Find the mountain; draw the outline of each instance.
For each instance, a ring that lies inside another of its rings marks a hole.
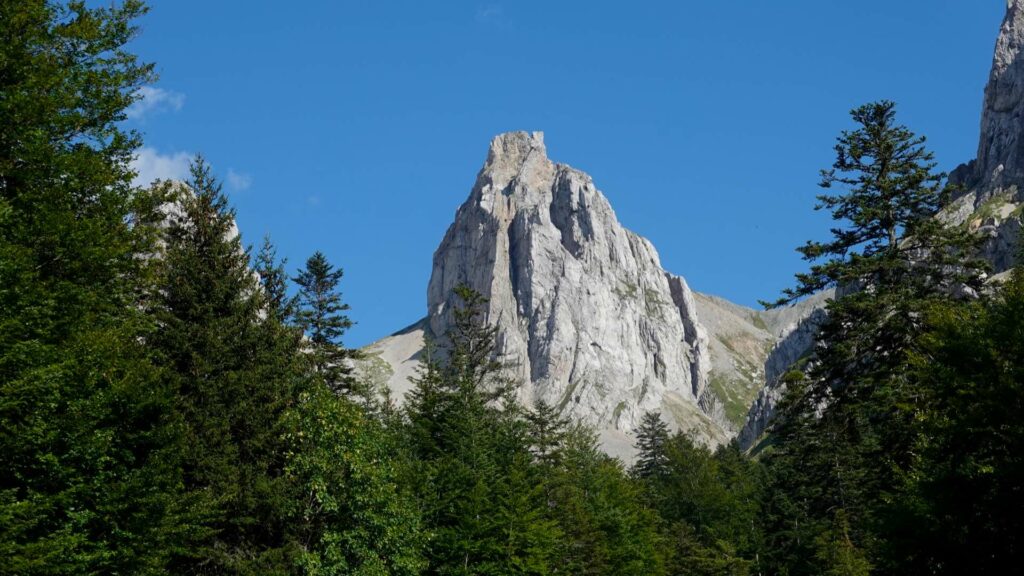
[[[628,456],[631,452],[630,433],[644,411],[658,410],[674,428],[688,430],[711,446],[736,438],[748,448],[764,434],[783,390],[781,375],[809,356],[830,291],[782,309],[761,312],[690,290],[685,280],[662,269],[652,243],[620,226],[609,203],[586,173],[547,159],[542,133],[513,132],[495,137],[472,191],[437,249],[428,290],[426,318],[368,347],[359,371],[399,400],[407,392],[426,338],[442,335],[451,321],[453,288],[463,282],[489,298],[487,321],[498,327],[498,349],[520,383],[519,399],[527,404],[539,397],[599,429],[608,452]],[[984,252],[998,275],[1012,266],[1024,208],[1024,63],[1024,0],[1010,0],[996,45],[991,75],[985,92],[977,159],[958,167],[949,178],[962,189],[940,216],[949,222],[966,224],[986,236]]]
[[[426,337],[438,338],[451,325],[455,286],[466,284],[489,299],[486,321],[498,327],[497,351],[520,386],[518,396],[525,405],[542,398],[568,415],[598,427],[608,452],[625,455],[632,451],[630,433],[647,410],[659,411],[673,428],[687,430],[711,446],[731,440],[744,421],[747,409],[763,386],[765,363],[776,344],[792,330],[803,308],[760,312],[692,291],[684,279],[664,270],[651,242],[622,227],[608,201],[586,173],[548,159],[542,133],[512,132],[495,137],[471,192],[436,250],[427,295],[427,318],[366,348],[360,371],[377,386],[386,386],[398,401],[408,390]]]

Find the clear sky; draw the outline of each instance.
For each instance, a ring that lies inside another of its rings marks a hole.
[[[203,152],[226,183],[245,241],[256,244],[268,232],[293,269],[317,248],[345,270],[342,289],[356,323],[345,343],[361,347],[423,317],[432,255],[459,206],[467,197],[494,134],[512,130],[544,130],[550,158],[589,172],[627,227],[653,241],[667,270],[685,276],[693,288],[748,305],[773,297],[804,267],[793,248],[827,233],[828,220],[812,212],[818,171],[831,163],[834,137],[849,124],[847,111],[858,104],[885,98],[899,102],[901,120],[928,139],[944,171],[975,156],[982,94],[1006,0],[872,0],[480,1],[270,1],[154,0],[135,50],[157,66],[161,77],[128,123],[146,133],[139,164],[146,176],[180,177],[189,153]]]

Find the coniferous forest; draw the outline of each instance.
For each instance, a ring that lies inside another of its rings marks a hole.
[[[15,575],[98,574],[239,574],[410,575],[416,574],[723,575],[1012,574],[1024,564],[1024,267],[1000,284],[985,284],[975,235],[935,218],[951,192],[922,139],[900,124],[894,104],[883,101],[856,108],[836,144],[836,163],[824,171],[818,207],[835,218],[834,231],[799,248],[810,266],[773,307],[836,287],[813,357],[785,375],[787,391],[768,435],[749,454],[732,445],[711,450],[649,413],[635,436],[638,459],[628,465],[602,453],[595,432],[564,417],[551,405],[521,406],[495,348],[496,330],[482,320],[483,296],[461,287],[453,330],[432,343],[403,405],[377,394],[348,367],[359,352],[343,345],[350,320],[341,267],[317,251],[296,268],[279,259],[269,238],[254,250],[236,230],[233,210],[213,166],[196,156],[189,181],[133,188],[130,160],[142,136],[121,126],[127,109],[156,75],[127,49],[146,6],[134,0],[103,8],[52,0],[0,0],[0,573]]]

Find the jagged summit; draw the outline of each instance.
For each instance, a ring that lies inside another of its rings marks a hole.
[[[707,386],[710,363],[706,334],[697,317],[693,296],[684,280],[665,272],[651,243],[622,227],[608,202],[585,173],[547,159],[542,133],[512,132],[496,136],[470,195],[435,253],[433,273],[428,288],[428,311],[431,332],[442,335],[451,322],[452,290],[463,282],[489,298],[488,321],[499,327],[498,352],[514,362],[519,380],[530,383],[519,391],[524,403],[540,398],[581,419],[619,431],[631,431],[646,410],[662,410],[680,427],[698,429],[698,435],[716,442],[726,438],[726,424]]]
[[[1024,0],[1009,0],[1007,11],[996,43],[989,80],[985,89],[981,123],[981,131],[977,158],[970,166],[970,184],[975,185],[982,184],[989,188],[1019,183],[1024,177],[1024,73],[1024,59],[1019,58],[1024,44]]]
[[[952,222],[965,222],[988,238],[983,253],[992,263],[995,272],[1005,271],[1014,264],[1015,247],[1021,226],[1020,218],[1024,204],[1024,59],[1020,56],[1024,45],[1024,0],[1010,0],[995,47],[991,72],[984,96],[977,158],[957,168],[950,177],[951,182],[961,185],[964,191],[945,212]]]

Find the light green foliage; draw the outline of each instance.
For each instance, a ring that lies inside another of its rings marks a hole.
[[[377,396],[384,395],[387,391],[390,380],[394,373],[392,366],[377,353],[368,353],[364,351],[359,354],[358,367],[359,377],[364,383],[370,393]]]
[[[410,498],[399,490],[385,430],[368,418],[357,406],[331,393],[326,387],[318,386],[300,397],[296,406],[285,415],[286,464],[285,473],[301,497],[294,500],[290,523],[304,544],[296,560],[304,575],[417,575],[425,565],[419,552],[422,546],[421,525]]]
[[[865,553],[857,548],[850,539],[849,532],[849,525],[844,511],[840,509],[835,514],[835,520],[831,529],[819,535],[816,540],[817,551],[816,558],[820,564],[823,576],[869,576],[872,571],[872,565],[867,559]]]

